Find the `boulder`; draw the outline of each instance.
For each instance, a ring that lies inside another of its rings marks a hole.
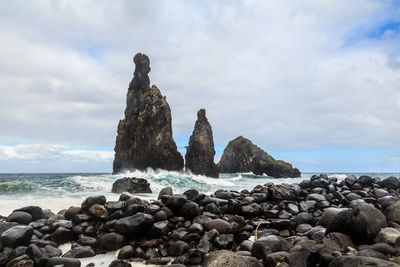
[[[397,177],[391,176],[381,181],[381,183],[382,187],[390,189],[398,189],[400,186],[400,181]]]
[[[98,238],[98,247],[103,250],[109,251],[113,251],[118,249],[124,246],[126,242],[126,238],[122,235],[117,233],[105,233],[107,234],[100,235]]]
[[[292,165],[286,162],[280,160],[276,160],[260,148],[252,143],[249,139],[240,136],[229,142],[222,155],[219,164],[218,162],[219,172],[223,173],[252,172],[257,175],[267,174],[269,176],[278,178],[285,177],[300,177],[300,173],[298,169],[292,167]]]
[[[214,219],[210,221],[209,221],[204,224],[204,228],[208,231],[213,230],[211,229],[215,229],[220,233],[225,233],[229,227],[230,225],[230,223],[224,220],[220,219]]]
[[[139,53],[133,59],[136,66],[133,79],[130,84],[128,89],[125,113],[125,118],[119,122],[115,148],[115,156],[113,164],[113,173],[115,174],[125,170],[137,169],[144,170],[149,167],[154,169],[179,170],[183,170],[183,157],[178,151],[172,135],[171,115],[171,111],[165,97],[162,96],[160,90],[155,86],[150,87],[150,82],[148,74],[150,71],[150,61],[147,55]]]
[[[321,217],[320,216],[319,224],[324,227],[327,227],[331,222],[336,215],[337,214],[340,212],[341,212],[341,210],[336,208],[329,208],[325,209]]]
[[[139,212],[132,216],[130,216],[117,220],[114,224],[114,228],[119,232],[123,234],[134,234],[145,233],[145,232],[150,225],[154,223],[154,217],[151,215]]]
[[[95,204],[89,208],[89,212],[96,217],[100,219],[104,219],[108,217],[108,213],[107,209],[103,206],[99,204]]]
[[[396,202],[387,207],[384,212],[386,216],[388,222],[391,222],[400,223],[400,201],[396,201]]]
[[[33,218],[31,214],[26,212],[20,211],[14,211],[7,217],[6,221],[9,222],[15,222],[19,224],[24,224],[26,225],[33,221]]]
[[[189,140],[189,144],[186,148],[185,161],[185,168],[193,173],[207,176],[217,178],[219,177],[218,167],[214,162],[214,158],[215,152],[214,147],[212,127],[211,126],[207,119],[205,109],[200,109],[197,114],[197,120],[195,124],[193,132]]]
[[[237,255],[233,252],[225,250],[217,250],[207,255],[205,258],[202,266],[209,267],[244,267],[248,266],[246,262],[239,256]]]
[[[4,247],[9,247],[14,248],[18,246],[28,245],[30,241],[33,234],[33,228],[30,226],[22,226],[18,225],[10,228],[2,233],[1,236],[1,241]]]
[[[371,243],[374,239],[377,233],[383,228],[387,226],[386,218],[381,211],[377,209],[372,205],[361,202],[356,207],[351,210],[346,210],[339,213],[335,216],[327,227],[326,233],[335,232],[340,232],[349,235],[356,244],[360,244]]]
[[[83,210],[87,210],[92,206],[96,204],[103,205],[106,203],[106,197],[102,195],[98,195],[96,196],[91,196],[87,198],[82,202],[81,207]]]
[[[37,206],[28,206],[14,210],[14,212],[19,211],[25,212],[29,213],[32,217],[33,221],[39,220],[40,219],[45,218],[44,212],[43,212],[42,208],[41,208]]]
[[[133,194],[138,193],[152,193],[151,188],[150,190],[150,185],[146,179],[140,178],[124,178],[116,180],[113,184],[112,189],[112,193],[117,193],[128,192]]]
[[[385,243],[391,245],[391,246],[400,247],[400,231],[394,228],[388,227],[384,228],[383,228],[379,231],[374,240],[375,243]]]

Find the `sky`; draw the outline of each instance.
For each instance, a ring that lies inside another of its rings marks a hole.
[[[0,7],[0,172],[111,172],[118,121],[123,118],[127,89],[134,70],[132,59],[137,52],[148,54],[151,62],[150,79],[167,98],[172,111],[172,126],[175,140],[182,154],[193,129],[197,110],[205,108],[213,130],[217,162],[227,143],[240,135],[247,137],[274,157],[288,161],[304,172],[400,172],[400,1],[345,0],[275,1],[200,1],[192,0],[152,1],[105,1],[101,0],[73,1],[66,0],[42,1],[2,0]]]

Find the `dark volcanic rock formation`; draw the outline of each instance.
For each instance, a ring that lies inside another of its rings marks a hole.
[[[283,177],[300,177],[300,172],[297,168],[293,168],[292,165],[281,160],[276,160],[260,148],[252,143],[249,139],[240,136],[229,142],[222,155],[220,162],[218,163],[219,171],[222,173],[249,172],[250,171],[257,175],[267,174],[267,175],[278,178]]]
[[[148,75],[150,71],[150,60],[146,55],[139,53],[134,58],[134,62],[136,66],[133,79],[129,86],[127,97],[127,105],[125,111],[125,118],[119,122],[115,148],[115,157],[113,165],[113,174],[117,173],[123,170],[138,169],[143,170],[149,167],[170,170],[183,170],[183,160],[182,156],[178,151],[172,135],[171,116],[171,111],[165,97],[162,96],[160,90],[155,86],[150,87],[150,81]]]
[[[130,178],[124,177],[126,178],[119,179],[114,182],[112,188],[112,192],[115,193],[129,192],[130,193],[152,193],[151,188],[150,190],[150,185],[146,179],[140,178]]]
[[[197,120],[192,134],[190,138],[189,143],[185,157],[185,166],[186,170],[191,170],[194,174],[198,174],[205,175],[211,177],[219,177],[218,168],[214,162],[214,156],[215,154],[213,138],[212,128],[206,117],[206,113],[205,109],[200,109],[197,114]]]

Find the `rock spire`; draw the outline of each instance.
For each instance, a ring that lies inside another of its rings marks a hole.
[[[171,111],[166,99],[155,85],[150,86],[150,82],[148,74],[151,70],[150,65],[150,61],[147,55],[139,53],[133,59],[136,66],[133,79],[130,84],[128,89],[125,113],[125,118],[119,122],[115,148],[115,156],[113,166],[113,174],[118,173],[124,170],[128,170],[135,169],[144,170],[149,167],[170,170],[183,170],[183,159],[181,154],[177,151],[177,147],[173,139],[171,121]]]
[[[205,109],[200,109],[197,114],[197,120],[195,124],[193,132],[190,138],[189,143],[185,157],[185,166],[186,170],[190,170],[195,174],[199,174],[217,178],[219,176],[218,169],[214,161],[214,156],[215,154],[213,138],[212,128],[207,118]]]

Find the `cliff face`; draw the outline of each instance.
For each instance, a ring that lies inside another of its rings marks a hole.
[[[125,113],[125,118],[119,122],[115,148],[115,156],[113,166],[113,174],[126,170],[136,169],[143,170],[149,167],[170,170],[183,170],[183,159],[181,154],[177,151],[177,147],[173,139],[171,121],[171,111],[165,97],[163,97],[159,89],[154,85],[150,87],[150,82],[148,74],[150,71],[150,60],[146,55],[138,53],[134,58],[134,62],[136,66],[133,79],[130,84],[128,89]]]
[[[248,172],[250,171],[257,175],[267,174],[267,175],[278,178],[285,177],[300,177],[300,172],[297,168],[293,168],[292,165],[281,160],[276,160],[260,148],[252,143],[250,140],[241,136],[231,141],[230,141],[224,151],[220,161],[218,164],[219,170],[222,173]]]
[[[206,117],[205,109],[200,109],[197,114],[197,120],[192,134],[190,138],[189,143],[185,157],[185,168],[195,174],[199,174],[208,176],[218,178],[219,176],[218,168],[214,162],[214,156],[215,154],[213,138],[212,128]]]

